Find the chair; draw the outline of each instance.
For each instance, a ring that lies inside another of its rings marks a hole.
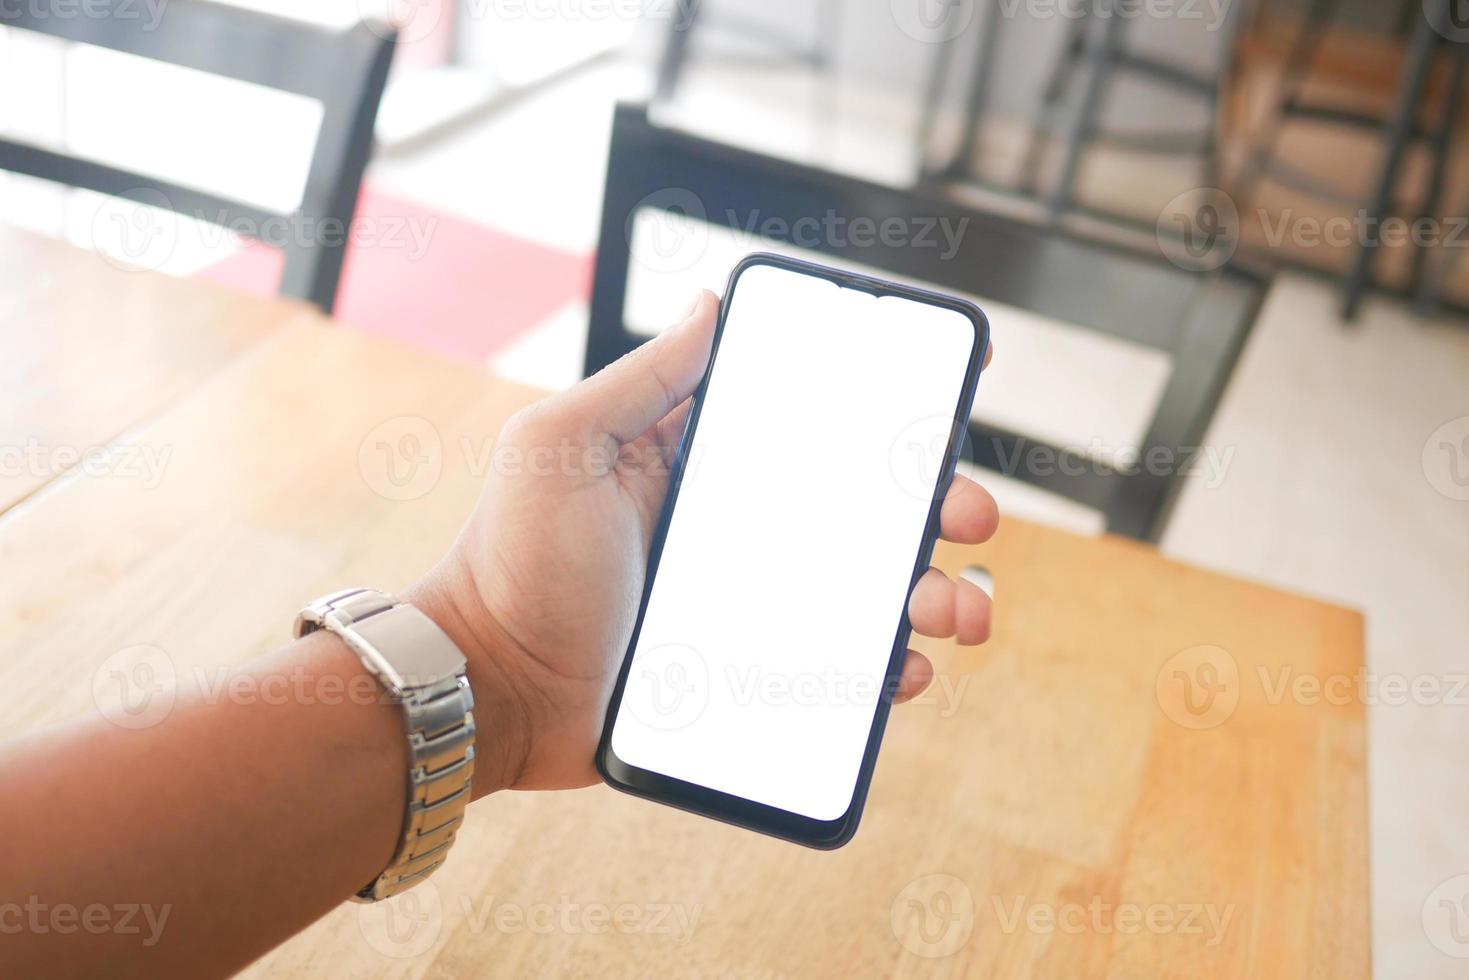
[[[962,127],[956,150],[942,163],[927,160],[943,90],[954,68],[954,48],[965,40],[962,35],[948,40],[938,50],[931,66],[917,142],[924,161],[921,180],[939,189],[946,183],[972,184],[1043,201],[1051,221],[1076,212],[1124,225],[1138,224],[1132,217],[1102,208],[1082,207],[1075,198],[1085,150],[1096,144],[1158,155],[1181,155],[1200,160],[1204,185],[1213,186],[1217,152],[1217,113],[1224,66],[1221,62],[1201,70],[1135,52],[1127,45],[1134,21],[1124,14],[1122,0],[1099,0],[1081,6],[1068,25],[1066,37],[1046,83],[1015,186],[999,186],[983,180],[972,169],[986,117],[1005,17],[1003,0],[980,0],[983,5],[974,65],[968,85]],[[1102,125],[1115,79],[1130,76],[1164,90],[1196,98],[1206,109],[1206,122],[1199,131],[1108,132]],[[1044,192],[1038,185],[1043,163],[1052,142],[1059,149],[1060,167],[1054,186]],[[1230,37],[1238,21],[1231,5],[1225,30]]]
[[[1412,30],[1409,55],[1395,109],[1381,128],[1386,151],[1377,171],[1374,190],[1368,208],[1368,214],[1377,217],[1388,215],[1395,186],[1403,165],[1408,137],[1417,129],[1415,122],[1435,56],[1440,49],[1447,47],[1451,61],[1448,84],[1436,127],[1426,137],[1433,163],[1432,173],[1419,215],[1438,218],[1459,110],[1469,43],[1469,33],[1451,7],[1460,0],[1425,0],[1420,18]],[[1375,282],[1373,267],[1378,244],[1374,237],[1361,242],[1344,287],[1343,316],[1349,320],[1357,314],[1365,291]],[[1428,251],[1421,247],[1415,253],[1413,293],[1418,308],[1426,312],[1436,308],[1439,299],[1437,277],[1427,266]]]
[[[0,169],[113,195],[160,197],[173,211],[232,227],[269,228],[287,218],[318,233],[286,236],[280,291],[331,312],[363,172],[371,152],[373,125],[394,47],[394,32],[385,25],[361,23],[341,32],[201,0],[170,0],[156,24],[129,11],[131,0],[89,0],[86,16],[57,17],[36,3],[0,5],[0,25],[39,32],[74,42],[85,43],[314,98],[323,103],[322,119],[298,211],[285,216],[184,186],[20,142],[0,138]]]
[[[944,215],[969,222],[953,257],[942,259],[933,250],[853,243],[850,236],[823,236],[813,248],[834,260],[857,262],[891,274],[994,300],[1170,353],[1175,367],[1137,458],[1163,451],[1182,461],[1199,445],[1251,327],[1268,282],[1259,275],[1232,266],[1207,275],[1189,272],[1156,256],[1109,247],[1082,238],[1005,219],[915,191],[893,188],[742,150],[650,124],[644,108],[624,105],[616,110],[593,285],[584,372],[590,374],[638,346],[645,339],[628,330],[623,317],[630,257],[629,226],[636,209],[652,206],[674,211],[693,194],[707,214],[739,230],[773,218],[795,229],[833,214],[882,221]],[[1102,511],[1111,532],[1146,540],[1158,539],[1179,486],[1181,466],[1162,472],[1106,470],[1077,451],[1059,449],[1023,435],[971,421],[974,462]],[[1015,460],[1030,459],[1038,447],[1066,465],[1015,471]]]
[[[1308,100],[1304,91],[1341,8],[1341,0],[1311,0],[1284,64],[1276,106],[1232,185],[1241,207],[1250,201],[1258,184],[1268,176],[1290,188],[1347,208],[1360,208],[1371,228],[1390,216],[1437,218],[1443,201],[1465,75],[1467,32],[1451,20],[1453,0],[1402,0],[1396,20],[1405,40],[1405,59],[1392,110],[1385,116]],[[1383,154],[1375,169],[1371,191],[1365,201],[1327,186],[1277,157],[1284,123],[1297,119],[1377,131]],[[1373,272],[1379,243],[1370,235],[1360,242],[1342,286],[1342,317],[1354,319],[1368,290],[1379,285]],[[1431,268],[1429,249],[1416,247],[1409,291],[1421,311],[1432,311],[1439,303],[1439,285],[1453,257],[1445,257],[1438,269]],[[1414,143],[1423,146],[1429,158],[1429,181],[1420,201],[1397,201],[1397,186],[1408,151]],[[1421,122],[1431,74],[1443,48],[1449,62],[1444,95],[1428,123]]]
[[[714,25],[767,48],[776,61],[806,66],[817,72],[827,71],[834,64],[836,45],[840,32],[842,0],[816,0],[815,11],[817,26],[815,43],[808,47],[757,20],[741,17],[737,9],[729,11]],[[677,8],[680,14],[670,19],[667,37],[658,63],[653,100],[656,104],[674,100],[691,55],[695,29],[709,27],[709,14],[704,8],[705,0],[694,0],[686,6]]]

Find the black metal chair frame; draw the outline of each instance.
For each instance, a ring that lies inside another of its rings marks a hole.
[[[832,68],[840,30],[842,0],[816,0],[817,36],[813,46],[803,46],[760,22],[740,15],[737,8],[723,13],[718,25],[767,47],[775,60],[806,65],[818,73]],[[653,101],[658,104],[672,102],[691,58],[695,31],[708,28],[710,18],[705,6],[708,0],[692,0],[678,17],[672,18],[656,72]]]
[[[1448,18],[1448,0],[1423,5],[1422,0],[1403,0],[1398,25],[1407,38],[1406,57],[1394,107],[1386,117],[1306,100],[1303,94],[1311,69],[1327,37],[1341,0],[1311,0],[1285,62],[1277,104],[1263,132],[1256,140],[1232,186],[1242,208],[1253,196],[1254,190],[1267,175],[1296,190],[1344,206],[1362,206],[1372,223],[1411,209],[1411,217],[1437,217],[1443,202],[1448,163],[1461,104],[1469,38],[1451,42],[1445,23],[1436,24],[1429,18]],[[1298,118],[1379,131],[1383,156],[1376,170],[1370,198],[1361,202],[1335,189],[1326,187],[1275,157],[1285,120]],[[1342,316],[1349,320],[1356,316],[1367,290],[1377,285],[1373,272],[1378,243],[1368,238],[1360,244],[1342,284]],[[1445,256],[1435,269],[1429,249],[1416,248],[1409,292],[1419,310],[1428,312],[1440,305],[1440,287],[1454,256]],[[1394,192],[1408,147],[1415,142],[1423,143],[1431,158],[1429,183],[1421,201],[1407,208],[1394,203]],[[1436,120],[1430,125],[1420,125],[1419,116],[1436,55],[1447,46],[1450,60],[1446,94]]]
[[[630,260],[630,223],[637,209],[688,196],[666,194],[672,188],[695,194],[710,222],[740,230],[772,217],[795,229],[830,216],[916,222],[943,216],[969,222],[954,255],[944,260],[935,249],[852,243],[849,236],[802,245],[838,261],[851,261],[940,287],[1012,305],[1171,354],[1174,369],[1136,458],[1167,458],[1178,463],[1169,472],[1105,470],[1082,452],[1053,446],[976,421],[970,422],[972,461],[1104,512],[1110,532],[1156,541],[1182,482],[1183,465],[1198,447],[1255,319],[1269,280],[1257,272],[1230,266],[1207,275],[1186,271],[1154,255],[1126,250],[974,210],[948,200],[864,181],[725,145],[650,124],[644,107],[624,105],[616,110],[594,278],[584,370],[590,375],[646,340],[626,328],[624,310]],[[1014,461],[1031,459],[1038,448],[1059,462],[1056,467],[1015,469]]]
[[[1017,184],[1000,186],[980,179],[970,169],[986,115],[1003,18],[999,0],[983,0],[975,65],[968,86],[961,135],[955,152],[942,163],[925,163],[922,181],[939,187],[948,182],[964,182],[1043,201],[1052,220],[1073,212],[1123,225],[1155,230],[1126,215],[1077,203],[1075,191],[1085,149],[1098,142],[1155,154],[1186,154],[1200,157],[1204,171],[1204,184],[1212,186],[1217,162],[1217,113],[1223,66],[1212,72],[1201,72],[1127,50],[1127,20],[1114,10],[1117,0],[1100,0],[1105,5],[1073,19],[1041,99],[1040,116],[1034,126]],[[1124,72],[1200,98],[1208,108],[1208,121],[1198,133],[1171,132],[1107,133],[1100,122],[1112,81]],[[942,95],[961,35],[942,44],[932,64],[919,132],[920,152],[926,156]],[[1043,194],[1037,183],[1044,146],[1050,137],[1060,137],[1061,166],[1053,188]],[[1067,119],[1060,116],[1077,72],[1083,73],[1082,97]],[[1239,21],[1231,8],[1230,31]]]
[[[342,32],[202,0],[170,0],[156,24],[125,14],[131,0],[90,0],[87,16],[57,17],[33,4],[0,5],[0,25],[29,30],[207,72],[320,100],[323,113],[300,204],[293,214],[283,215],[181,185],[17,141],[0,138],[0,169],[116,196],[160,196],[174,212],[238,228],[271,228],[287,217],[313,233],[287,236],[280,293],[307,300],[329,313],[334,303],[362,177],[372,149],[373,126],[394,48],[394,34],[386,25],[361,22]]]

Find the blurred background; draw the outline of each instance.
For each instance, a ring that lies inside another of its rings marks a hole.
[[[1369,765],[1374,966],[1387,977],[1463,975],[1424,932],[1422,906],[1443,879],[1469,870],[1466,675],[1469,658],[1469,141],[1464,72],[1469,13],[1462,0],[466,0],[199,3],[123,0],[60,6],[23,0],[0,16],[0,222],[68,239],[116,262],[314,302],[346,328],[383,334],[542,388],[566,387],[672,321],[700,286],[719,290],[735,258],[762,247],[967,293],[987,308],[999,357],[982,384],[967,457],[1008,512],[1085,534],[1117,533],[1155,544],[1170,557],[1361,609],[1366,616]],[[209,32],[249,28],[282,55],[270,65],[211,64]],[[106,25],[121,18],[168,37],[169,60],[109,48]],[[1386,681],[1435,682],[1437,694],[1385,694]]]

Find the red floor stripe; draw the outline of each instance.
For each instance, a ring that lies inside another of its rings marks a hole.
[[[482,361],[568,303],[589,293],[592,257],[564,252],[365,188],[360,202],[334,316],[345,325],[400,339],[456,357]],[[275,293],[283,264],[280,251],[254,242],[250,247],[198,273],[200,278],[265,296]]]

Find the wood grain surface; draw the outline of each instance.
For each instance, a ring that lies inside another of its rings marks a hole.
[[[426,885],[382,906],[345,905],[252,966],[249,976],[651,976],[1360,977],[1370,972],[1362,699],[1309,697],[1309,679],[1353,678],[1362,669],[1363,625],[1357,613],[1169,562],[1144,545],[1108,538],[1085,539],[1010,519],[989,546],[941,546],[935,560],[954,574],[976,564],[992,572],[997,608],[993,641],[977,652],[927,642],[941,675],[920,702],[894,710],[861,831],[839,852],[812,852],[597,788],[557,794],[499,794],[474,805],[450,863]],[[473,503],[501,421],[541,393],[277,306],[263,318],[256,303],[221,293],[192,307],[175,302],[173,281],[142,275],[158,298],[149,314],[140,298],[127,323],[150,330],[161,362],[127,354],[158,386],[109,391],[110,371],[77,371],[78,405],[146,406],[127,439],[167,453],[167,466],[153,483],[114,473],[69,474],[0,519],[0,738],[93,708],[112,674],[143,661],[177,675],[227,676],[227,667],[282,644],[301,601],[346,584],[404,587],[444,550]],[[51,299],[31,308],[58,340],[48,359],[99,364],[129,341],[101,303]],[[3,391],[6,434],[73,433],[106,440],[97,418],[31,388]],[[219,328],[191,368],[165,340]],[[7,320],[0,359],[28,342]],[[113,277],[69,271],[79,291]]]
[[[114,459],[100,458],[101,447],[127,445],[127,431],[195,386],[202,378],[296,315],[310,315],[308,306],[290,301],[257,299],[196,282],[127,269],[95,254],[0,224],[0,448],[0,513],[12,506],[89,454],[91,468],[146,468],[152,461],[114,449]]]

